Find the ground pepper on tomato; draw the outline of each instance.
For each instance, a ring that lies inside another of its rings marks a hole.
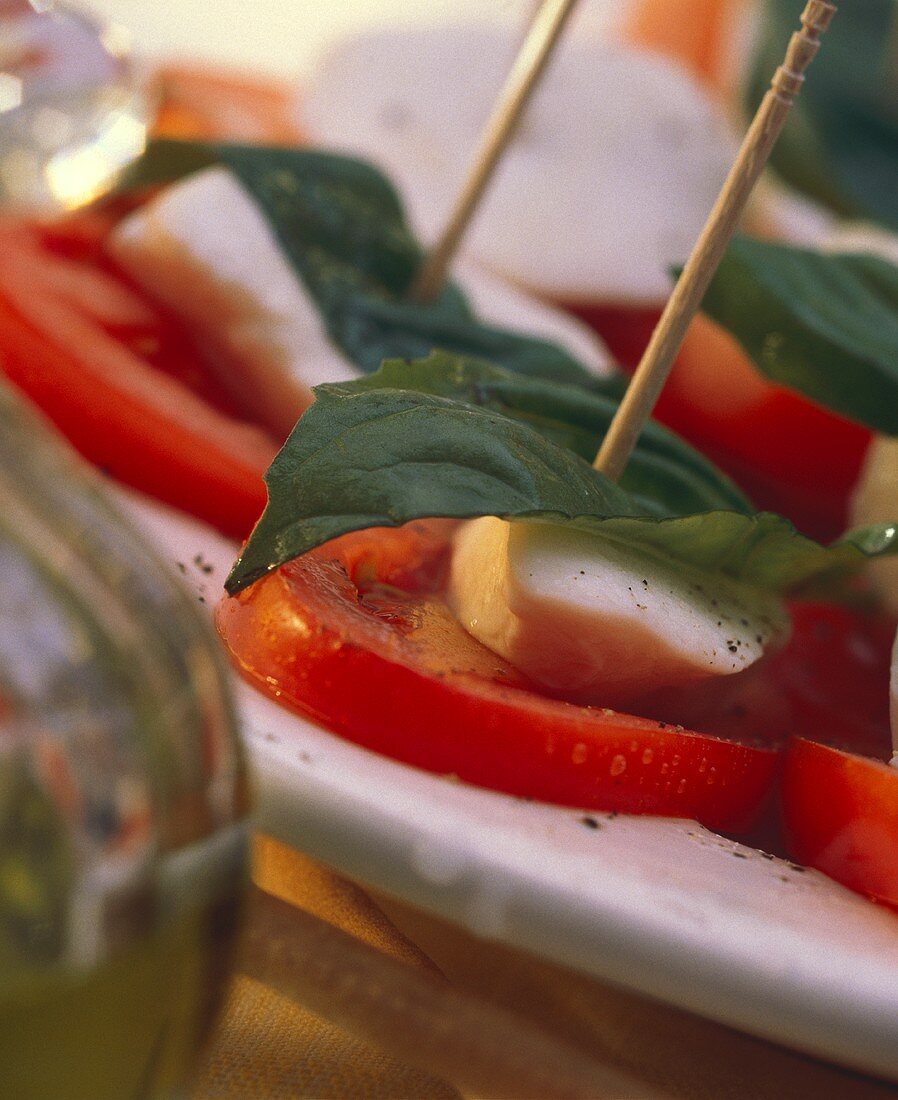
[[[584,809],[691,817],[718,831],[740,835],[817,869],[854,890],[895,907],[898,900],[898,772],[882,763],[889,753],[888,666],[894,624],[879,613],[817,602],[793,602],[794,636],[755,678],[747,677],[695,731],[671,722],[567,703],[547,696],[462,629],[441,598],[452,523],[432,521],[344,536],[296,560],[218,607],[217,627],[234,661],[251,683],[358,744],[422,768],[510,794]]]
[[[218,611],[222,633],[247,676],[350,739],[421,767],[514,794],[566,805],[692,817],[717,830],[745,835],[769,808],[778,767],[777,739],[795,733],[786,753],[781,798],[789,854],[862,892],[895,905],[895,773],[885,767],[888,629],[820,631],[820,622],[851,614],[828,606],[797,605],[793,643],[767,667],[766,687],[692,732],[671,721],[573,705],[548,697],[468,636],[452,616],[439,593],[448,552],[447,524],[429,522],[395,532],[377,531],[346,537],[286,567]],[[3,227],[4,245],[9,261],[0,275],[0,358],[11,376],[31,392],[85,453],[115,476],[233,533],[244,534],[265,502],[260,475],[276,449],[272,439],[240,422],[239,413],[206,375],[187,334],[149,302],[101,256],[110,218],[96,211],[51,228]],[[116,366],[119,385],[96,368]],[[29,294],[41,310],[22,305]]]
[[[416,522],[396,531],[374,530],[344,537],[296,560],[218,607],[218,629],[235,662],[251,682],[356,743],[418,767],[517,796],[577,807],[693,818],[714,829],[737,833],[751,827],[770,797],[776,765],[776,748],[703,735],[668,723],[600,708],[578,706],[547,696],[462,629],[440,594],[449,548],[445,527]]]

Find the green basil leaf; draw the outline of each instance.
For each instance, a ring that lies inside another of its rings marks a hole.
[[[898,29],[898,10],[893,0],[857,0],[837,14],[823,41],[821,53],[797,99],[771,157],[771,163],[786,181],[843,214],[877,220],[898,231],[898,85],[898,63],[893,46]],[[796,29],[805,0],[768,0],[759,19],[760,41],[748,90],[748,105],[753,111],[766,90],[792,32]]]
[[[229,592],[235,592],[285,562],[341,534],[370,527],[398,526],[413,518],[440,516],[461,518],[492,514],[562,519],[583,515],[638,515],[638,510],[624,491],[594,472],[586,462],[536,433],[524,424],[490,411],[440,397],[406,390],[354,389],[351,383],[316,387],[316,401],[307,410],[266,473],[269,501],[225,585]]]
[[[731,243],[703,301],[701,308],[736,337],[761,372],[770,378],[837,412],[887,434],[898,434],[898,267],[876,256],[857,254],[826,254],[737,236]]]
[[[618,400],[599,392],[542,379],[525,378],[479,360],[467,360],[444,353],[435,353],[428,359],[412,364],[398,360],[387,360],[376,374],[358,383],[358,388],[407,389],[462,401],[524,422],[540,434],[591,463],[617,410]],[[659,516],[678,515],[720,508],[752,513],[751,504],[734,483],[688,444],[652,420],[645,427],[620,483],[642,510]]]
[[[216,146],[210,143],[162,138],[149,139],[144,154],[125,169],[115,189],[115,193],[130,192],[175,182],[193,173],[212,166],[219,162],[216,153]]]
[[[584,459],[526,423],[483,406],[413,389],[416,365],[408,365],[405,376],[395,363],[387,369],[403,388],[378,388],[369,380],[317,387],[315,403],[307,410],[267,473],[269,503],[225,584],[232,595],[284,563],[340,535],[368,527],[397,526],[418,518],[496,515],[509,519],[567,524],[655,552],[667,558],[778,591],[859,565],[871,555],[898,552],[898,530],[887,524],[851,533],[828,549],[797,533],[788,521],[770,513],[754,515],[732,510],[714,510],[692,515],[660,518],[647,512],[631,495],[599,474]],[[447,358],[442,369],[464,373],[465,364]],[[433,362],[426,385],[435,387]]]
[[[168,181],[214,163],[224,165],[234,173],[255,201],[271,227],[286,258],[317,305],[331,341],[363,372],[375,371],[385,357],[419,358],[438,348],[491,360],[519,373],[588,384],[593,377],[586,368],[555,343],[479,323],[459,288],[449,283],[432,303],[409,303],[405,297],[423,254],[409,229],[398,196],[386,178],[372,166],[351,158],[315,150],[159,140],[150,143],[145,157],[127,181],[130,187]]]

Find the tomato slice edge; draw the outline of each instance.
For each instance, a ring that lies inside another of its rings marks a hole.
[[[584,707],[545,697],[468,635],[435,594],[389,593],[373,608],[370,593],[356,585],[344,565],[351,552],[336,540],[257,582],[252,588],[219,604],[216,617],[219,632],[237,668],[257,687],[357,744],[422,768],[516,796],[580,808],[691,818],[721,832],[743,832],[751,827],[770,798],[777,769],[777,751],[772,747],[749,745],[610,710]],[[372,541],[367,565],[378,553]],[[483,670],[496,665],[493,677]]]
[[[844,886],[894,908],[898,908],[898,770],[880,761],[861,756],[797,736],[789,741],[784,755],[781,793],[782,813],[787,850],[794,860],[819,870]]]

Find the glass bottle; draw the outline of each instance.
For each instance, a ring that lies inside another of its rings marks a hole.
[[[129,36],[123,27],[101,22],[72,6],[19,0],[0,0],[0,205],[7,211],[72,209],[96,199],[115,185],[124,170],[144,151],[153,104],[145,74],[130,52]]]
[[[222,990],[235,930],[245,866],[247,793],[243,758],[221,653],[199,608],[105,496],[100,477],[89,470],[9,391],[0,387],[0,1095],[11,1097],[135,1097],[177,1095],[184,1086]]]

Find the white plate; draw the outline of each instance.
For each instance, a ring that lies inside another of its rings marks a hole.
[[[589,814],[599,827],[590,827],[579,812],[525,802],[434,777],[356,747],[279,707],[241,681],[237,687],[244,732],[257,779],[259,828],[353,878],[463,925],[481,936],[513,945],[746,1031],[866,1071],[898,1079],[898,919],[823,877],[717,836],[688,821]],[[207,606],[215,602],[236,547],[199,524],[125,497],[127,509],[181,571]]]

